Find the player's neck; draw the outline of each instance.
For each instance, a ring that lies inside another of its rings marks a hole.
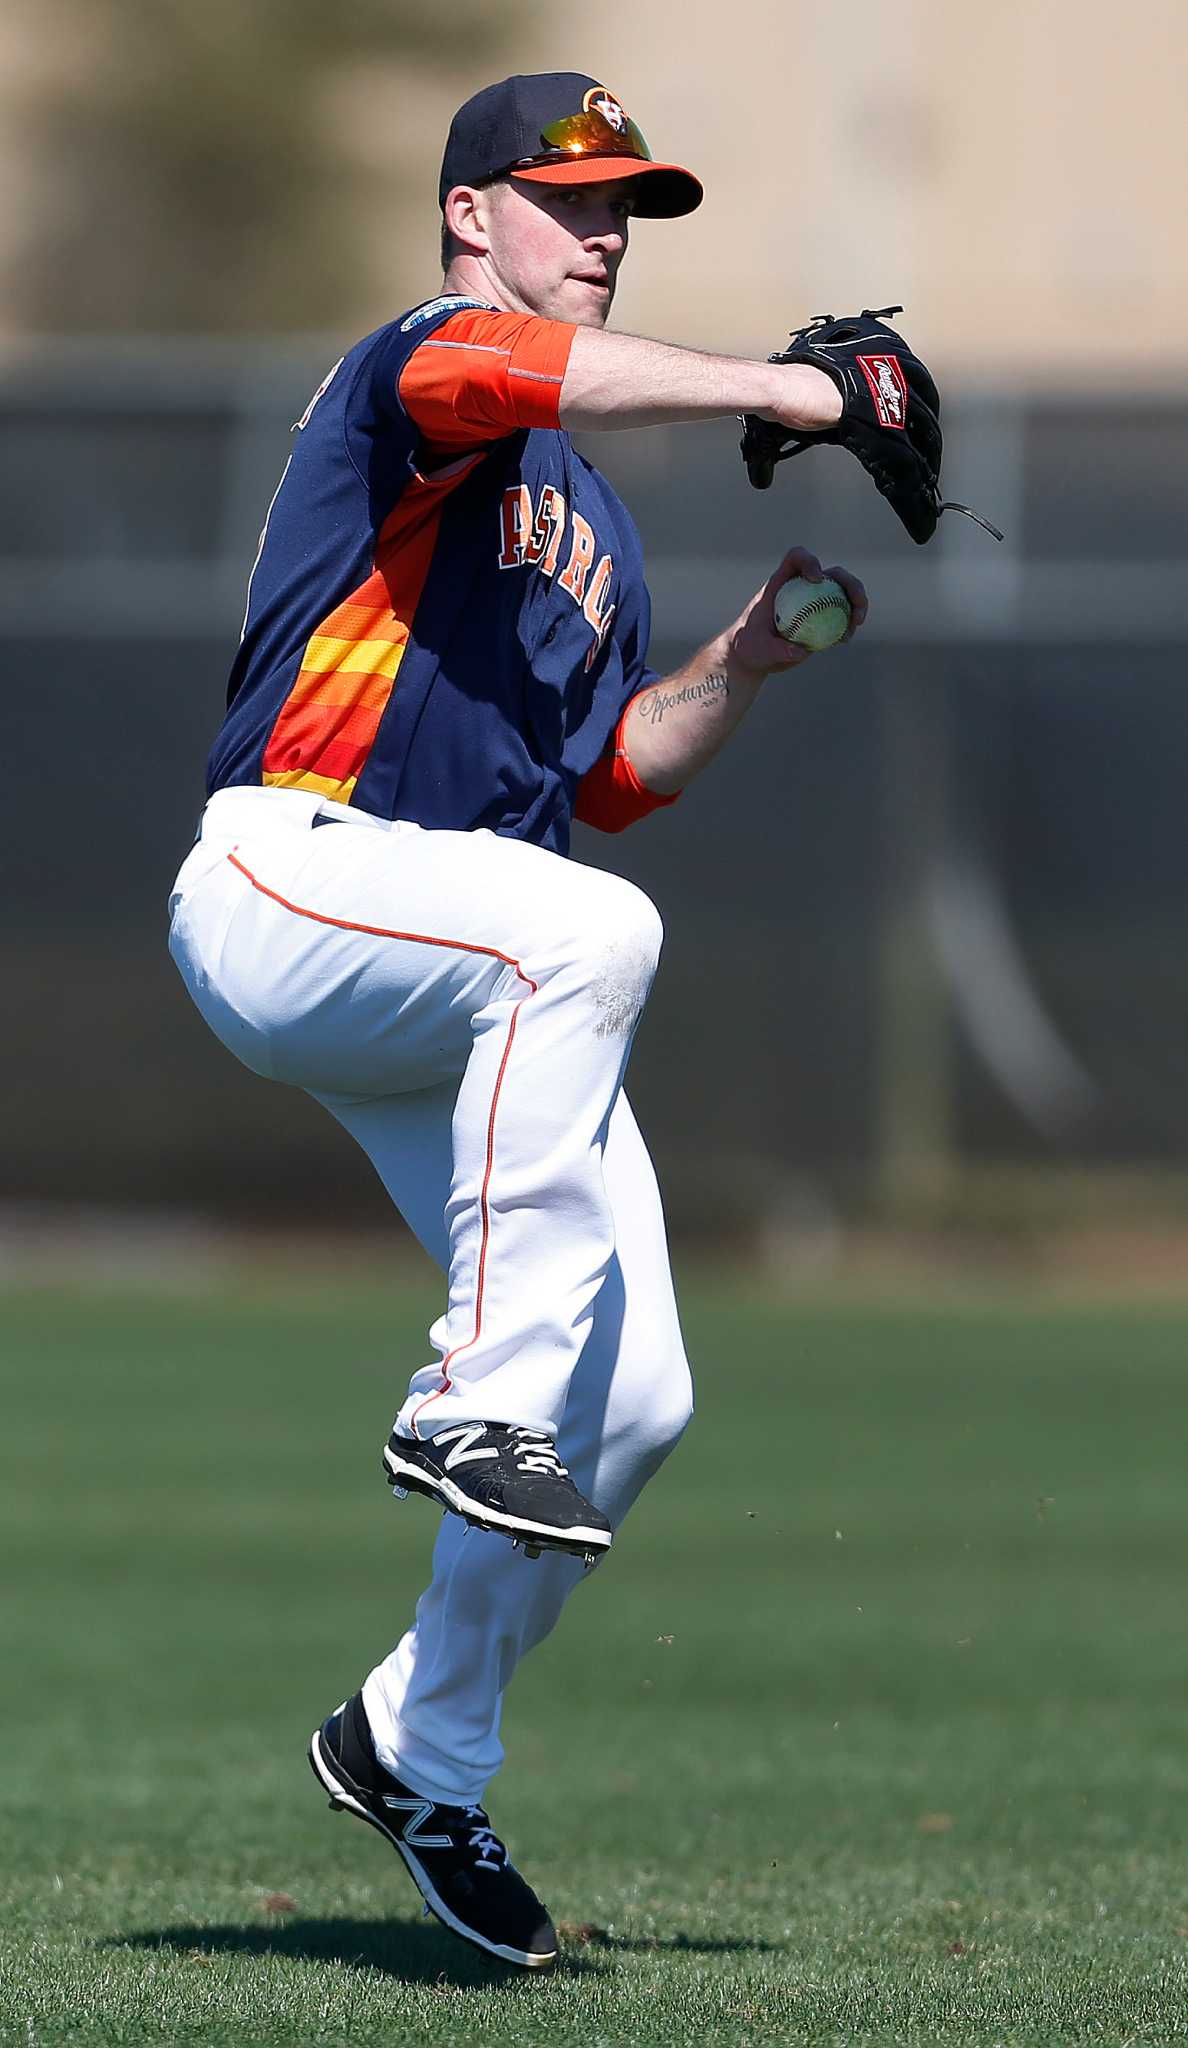
[[[455,293],[479,299],[502,310],[513,312],[533,312],[537,311],[506,286],[495,271],[480,258],[469,254],[463,254],[455,257],[444,273],[442,293]]]

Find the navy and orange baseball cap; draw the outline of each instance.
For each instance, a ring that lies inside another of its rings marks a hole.
[[[480,91],[459,109],[450,125],[441,172],[439,202],[443,209],[448,192],[458,185],[477,186],[505,176],[567,186],[629,178],[637,181],[636,215],[649,218],[674,218],[691,212],[700,204],[704,192],[699,180],[682,167],[655,162],[641,132],[616,97],[592,77],[574,73],[516,75]]]

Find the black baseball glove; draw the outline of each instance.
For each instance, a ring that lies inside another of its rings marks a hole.
[[[769,357],[774,364],[804,363],[827,372],[842,392],[843,408],[840,419],[828,429],[803,432],[747,414],[743,419],[742,453],[752,485],[758,489],[769,488],[776,464],[820,443],[835,443],[854,454],[893,508],[913,540],[921,545],[933,537],[941,511],[952,508],[967,514],[1000,541],[1003,535],[967,507],[940,499],[939,484],[943,445],[939,417],[939,397],[933,377],[897,331],[884,322],[903,308],[894,306],[840,319],[822,315],[791,335],[788,348]]]

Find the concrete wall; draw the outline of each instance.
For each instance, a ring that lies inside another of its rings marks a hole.
[[[763,354],[812,312],[902,300],[906,327],[943,378],[972,373],[1003,381],[1178,385],[1188,364],[1188,239],[1181,228],[1188,159],[1182,100],[1188,65],[1188,9],[1181,0],[1130,0],[1124,11],[1099,0],[857,0],[841,11],[798,0],[607,0],[595,11],[572,0],[524,0],[501,15],[504,55],[466,54],[475,39],[461,29],[445,63],[404,42],[391,58],[357,57],[321,68],[310,92],[330,151],[331,199],[364,247],[345,288],[316,291],[332,270],[323,179],[285,249],[260,252],[290,275],[309,269],[309,296],[294,303],[279,291],[262,325],[360,333],[436,285],[436,168],[452,108],[502,69],[580,68],[604,77],[640,122],[657,156],[669,155],[705,177],[707,202],[689,221],[640,224],[615,315],[620,326],[711,347]],[[60,262],[89,200],[59,146],[64,118],[75,138],[88,92],[110,95],[138,77],[135,15],[114,0],[89,15],[63,0],[15,0],[0,20],[0,249],[17,282],[0,317],[0,345],[20,332],[23,265]],[[116,266],[136,259],[118,216],[93,224]],[[235,326],[212,264],[209,332]],[[88,307],[68,301],[62,321],[85,333]],[[297,94],[291,116],[295,142],[311,112]],[[236,79],[235,116],[252,105],[252,85]],[[178,292],[190,316],[194,292]]]
[[[1188,70],[1188,10],[1180,0],[1134,0],[1122,11],[1099,0],[861,0],[843,9],[752,0],[604,0],[597,12],[569,3],[532,11],[521,68],[579,68],[603,75],[641,125],[653,150],[703,175],[708,197],[688,222],[641,225],[616,312],[618,325],[709,347],[766,353],[791,325],[818,311],[903,301],[906,328],[939,365],[1000,378],[1173,381],[1188,367],[1188,240],[1183,231],[1183,195],[1188,186],[1182,83]]]

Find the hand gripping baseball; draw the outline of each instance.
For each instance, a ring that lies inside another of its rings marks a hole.
[[[788,348],[768,358],[774,364],[803,363],[826,372],[841,389],[842,415],[833,427],[812,431],[793,429],[748,413],[743,419],[742,455],[753,487],[767,489],[777,464],[819,443],[836,443],[855,455],[918,545],[934,535],[940,513],[949,508],[965,513],[1000,541],[1003,534],[967,507],[940,498],[939,482],[943,445],[939,417],[939,396],[933,378],[899,333],[883,321],[903,309],[895,306],[840,319],[821,315],[791,335]]]

